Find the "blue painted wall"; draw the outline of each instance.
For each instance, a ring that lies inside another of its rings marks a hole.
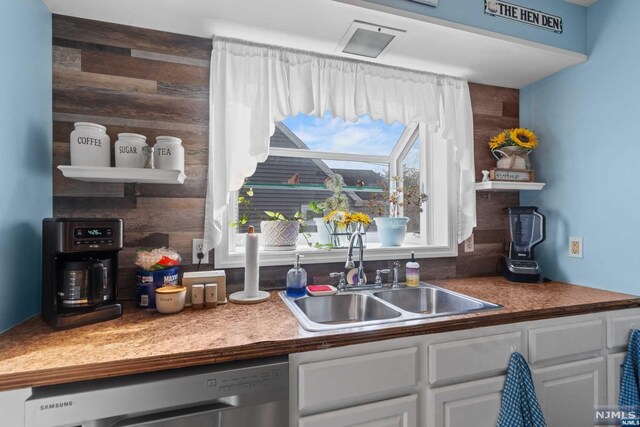
[[[52,125],[51,14],[41,0],[0,0],[0,7],[0,164],[0,181],[2,188],[0,195],[0,305],[0,332],[38,313],[40,308],[41,267],[41,220],[52,213],[52,173],[51,169]]]
[[[540,194],[521,194],[521,203],[538,205],[548,218],[548,241],[542,244],[538,254],[546,275],[560,280],[636,294],[640,294],[640,253],[637,248],[640,237],[640,139],[638,128],[640,121],[640,81],[638,77],[640,66],[640,27],[637,22],[640,12],[640,2],[636,0],[600,0],[587,9],[589,61],[559,73],[521,90],[521,124],[538,132],[542,142],[532,159],[538,178],[548,184]],[[584,237],[584,259],[568,258],[568,236]]]
[[[438,7],[433,7],[407,0],[364,0],[371,3],[375,3],[405,11],[429,16],[506,35],[524,39],[586,54],[586,44],[585,40],[587,8],[560,0],[506,0],[510,3],[546,12],[563,18],[563,33],[559,34],[529,25],[504,18],[491,16],[484,13],[484,0],[439,0]]]

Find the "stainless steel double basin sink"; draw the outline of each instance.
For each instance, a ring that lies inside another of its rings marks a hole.
[[[279,294],[305,330],[312,331],[329,331],[350,328],[357,328],[436,317],[470,313],[501,308],[502,306],[470,297],[433,285],[421,283],[419,287],[380,288],[369,290],[357,290],[353,289],[330,296],[308,296],[297,298],[288,297],[284,291]]]

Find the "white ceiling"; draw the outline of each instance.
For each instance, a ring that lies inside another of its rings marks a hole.
[[[427,17],[412,15],[400,16],[398,11],[358,0],[186,0],[43,0],[53,13],[204,37],[212,37],[214,34],[326,53],[336,53],[338,44],[353,21],[358,20],[405,30],[406,34],[378,62],[462,77],[474,82],[517,88],[522,87],[572,65],[586,61],[586,56],[563,50],[432,19]]]

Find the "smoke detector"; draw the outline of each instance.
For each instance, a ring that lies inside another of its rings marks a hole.
[[[396,43],[407,31],[359,21],[354,21],[349,28],[343,37],[338,46],[337,52],[353,57],[382,58],[388,51],[390,46]]]

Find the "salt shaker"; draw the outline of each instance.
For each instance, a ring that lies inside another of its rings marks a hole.
[[[194,284],[192,287],[192,308],[196,309],[200,309],[204,307],[204,284]]]

